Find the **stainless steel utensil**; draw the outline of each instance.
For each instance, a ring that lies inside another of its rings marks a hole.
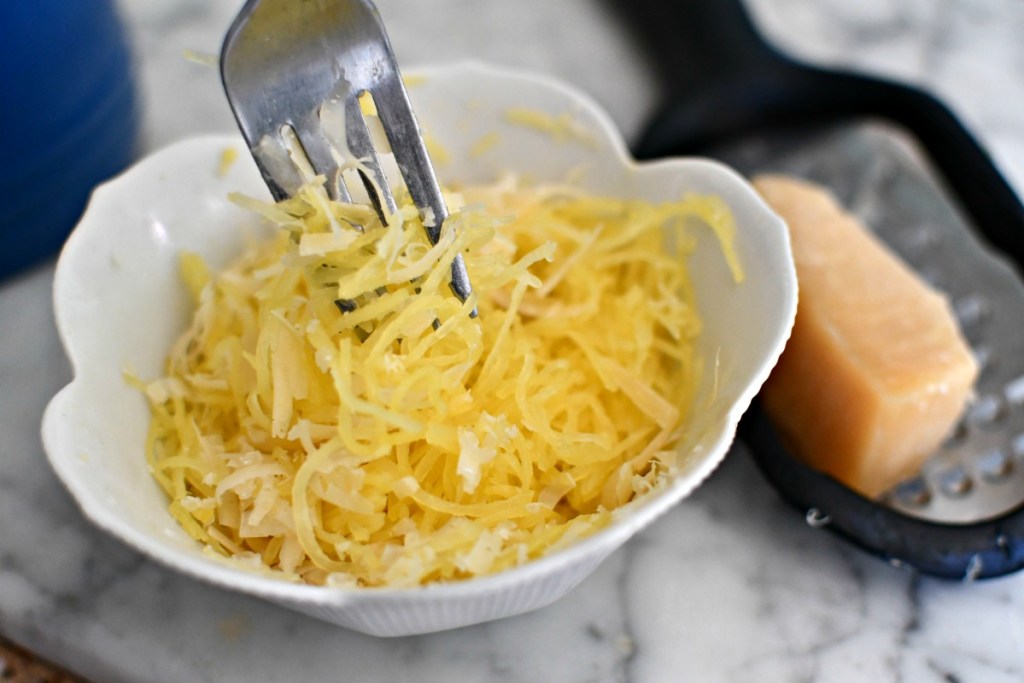
[[[291,195],[305,182],[301,170],[307,162],[314,173],[325,176],[328,194],[334,199],[352,201],[342,172],[354,168],[384,225],[389,223],[397,208],[360,100],[371,97],[398,167],[433,244],[437,242],[448,212],[380,17],[370,0],[248,0],[230,27],[223,43],[220,65],[223,85],[237,122],[272,196],[279,201]],[[461,254],[452,263],[451,289],[464,302],[472,289]]]

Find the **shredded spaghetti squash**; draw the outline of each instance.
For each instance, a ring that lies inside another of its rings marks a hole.
[[[217,275],[195,254],[182,255],[182,277],[197,306],[189,327],[172,349],[163,377],[141,385],[153,411],[146,452],[152,474],[169,497],[171,513],[189,534],[218,552],[314,585],[407,586],[479,576],[525,563],[608,525],[613,511],[662,482],[692,406],[701,363],[692,343],[701,330],[685,265],[693,218],[712,226],[731,254],[732,218],[723,203],[715,197],[689,197],[662,205],[592,196],[568,188],[524,187],[510,180],[446,195],[452,213],[436,245],[429,244],[421,219],[407,197],[387,228],[368,206],[332,203],[315,184],[276,206],[239,196],[235,199],[280,227],[275,236]],[[451,261],[462,252],[476,292],[463,303],[447,287]]]

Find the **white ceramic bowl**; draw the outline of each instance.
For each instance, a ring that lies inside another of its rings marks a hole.
[[[412,589],[350,589],[299,585],[257,573],[203,551],[169,516],[164,496],[150,476],[142,450],[149,417],[143,397],[122,379],[126,367],[145,377],[157,376],[173,339],[183,330],[190,311],[178,276],[178,253],[184,249],[199,251],[216,267],[226,263],[254,233],[253,219],[226,199],[232,190],[266,197],[266,190],[241,140],[229,135],[184,140],[150,156],[118,178],[99,188],[60,257],[54,287],[57,324],[76,376],[51,402],[43,420],[43,438],[50,462],[89,519],[139,551],[185,574],[289,607],[367,633],[390,636],[443,630],[520,613],[549,604],[581,581],[612,551],[695,489],[726,455],[740,418],[781,353],[795,314],[797,286],[785,226],[737,174],[709,160],[680,159],[641,164],[633,163],[609,118],[583,95],[550,79],[473,64],[425,69],[409,91],[423,128],[447,150],[447,160],[437,166],[442,181],[483,182],[511,169],[539,181],[563,181],[568,176],[591,191],[658,201],[678,198],[683,192],[716,193],[730,205],[738,223],[738,251],[747,280],[734,284],[712,232],[701,233],[690,266],[705,326],[699,347],[718,371],[704,373],[690,435],[679,454],[679,471],[667,485],[624,508],[612,526],[561,551],[515,569],[484,578]],[[570,115],[575,134],[560,142],[546,132],[508,122],[507,111],[523,107],[557,116]],[[223,150],[236,148],[239,159],[224,176],[217,173]],[[498,132],[489,150],[473,149],[485,135]]]

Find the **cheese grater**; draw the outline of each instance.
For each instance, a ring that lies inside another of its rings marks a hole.
[[[982,368],[972,401],[952,434],[916,475],[873,501],[795,459],[755,401],[739,431],[765,477],[812,525],[823,527],[891,563],[949,579],[971,580],[1002,575],[1024,568],[1024,283],[1024,207],[984,151],[946,106],[921,90],[886,81],[807,65],[780,54],[761,38],[739,0],[628,0],[614,5],[652,50],[669,98],[634,149],[639,159],[697,153],[718,158],[749,176],[764,172],[782,172],[823,184],[926,280],[949,297],[962,330]]]

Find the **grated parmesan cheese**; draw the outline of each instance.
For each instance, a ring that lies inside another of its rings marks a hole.
[[[196,254],[182,255],[182,277],[197,306],[191,325],[173,347],[164,376],[148,383],[133,380],[150,402],[153,417],[146,446],[150,470],[170,499],[170,511],[188,533],[213,550],[309,583],[339,586],[404,586],[463,579],[523,564],[607,526],[615,509],[655,487],[672,467],[668,455],[684,430],[702,365],[692,343],[701,330],[685,265],[691,219],[710,223],[740,278],[732,250],[731,216],[720,199],[693,196],[661,205],[592,196],[567,188],[525,187],[506,179],[492,186],[463,188],[437,245],[431,245],[409,197],[400,197],[399,221],[386,228],[363,207],[333,203],[313,184],[276,206],[241,197],[237,200],[281,228],[269,242],[253,247],[225,271],[213,275]],[[450,263],[462,252],[477,292],[463,304],[448,289]]]
[[[572,140],[593,146],[597,143],[590,130],[576,121],[568,111],[555,115],[539,110],[527,108],[512,108],[506,112],[505,120],[509,123],[533,129],[548,135],[556,142],[561,143]]]

